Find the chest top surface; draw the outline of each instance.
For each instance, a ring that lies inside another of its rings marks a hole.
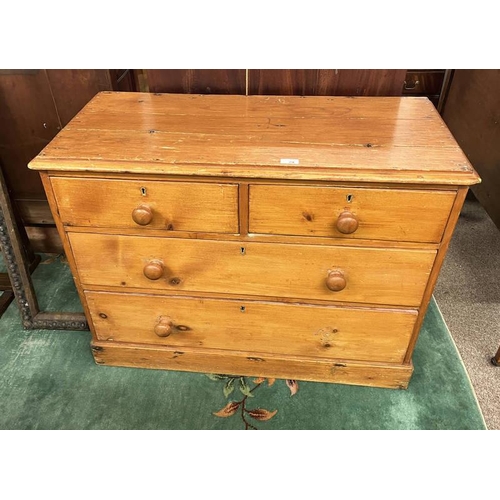
[[[83,109],[28,166],[33,170],[57,171],[239,177],[250,178],[464,185],[470,185],[481,181],[430,101],[425,98],[405,97],[333,97],[198,95],[100,92]]]

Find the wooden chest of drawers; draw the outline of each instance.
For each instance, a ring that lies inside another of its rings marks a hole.
[[[401,388],[407,387],[413,369],[411,359],[418,333],[467,190],[479,179],[430,102],[424,98],[389,98],[200,96],[106,92],[98,94],[29,165],[40,173],[93,334],[92,351],[98,364],[249,375]]]

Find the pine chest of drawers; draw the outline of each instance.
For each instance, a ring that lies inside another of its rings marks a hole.
[[[427,98],[389,98],[206,96],[104,92],[97,95],[29,165],[40,173],[93,335],[91,349],[98,364],[323,381],[405,389],[412,374],[412,351],[469,184],[480,180]]]

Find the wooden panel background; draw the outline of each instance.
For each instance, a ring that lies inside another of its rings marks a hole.
[[[199,69],[195,70],[191,69],[186,70],[174,69],[159,69],[155,70],[146,70],[147,74],[147,79],[150,91],[161,93],[165,92],[172,93],[231,94],[245,94],[246,88],[246,71],[243,69]]]
[[[354,70],[312,69],[303,70],[299,69],[286,70],[280,69],[255,69],[248,72],[248,93],[263,95],[338,95],[361,96],[386,96],[401,95],[406,73],[406,70]]]
[[[150,92],[221,94],[297,95],[341,95],[378,96],[401,95],[406,74],[406,70],[372,70],[294,69],[290,70],[274,69],[269,70],[255,69],[248,70],[240,69],[215,69],[211,70],[145,70]]]
[[[130,69],[111,69],[109,71],[113,88],[114,90],[119,91],[138,91],[137,78],[137,71]]]
[[[481,177],[483,182],[472,187],[473,192],[494,222],[500,229],[500,70],[455,70],[443,113],[443,118],[470,161]]]
[[[46,70],[47,76],[53,96],[56,109],[63,127],[76,115],[91,98],[99,92],[105,90],[110,90],[112,87],[109,71],[105,70]]]
[[[6,180],[16,199],[43,199],[43,189],[38,173],[27,170],[27,163],[42,150],[58,132],[61,126],[52,98],[50,87],[46,72],[42,69],[27,73],[20,72],[4,73],[0,74],[0,158],[2,162]]]

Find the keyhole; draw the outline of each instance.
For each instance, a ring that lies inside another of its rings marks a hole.
[[[240,249],[241,255],[245,255],[246,251],[245,247],[241,247]]]
[[[353,195],[352,194],[348,194],[346,197],[347,202],[350,203],[351,203],[352,199],[353,199]]]
[[[145,187],[141,187],[140,190],[141,190],[141,194],[142,196],[146,196],[147,194],[147,189]]]
[[[246,307],[244,306],[242,306],[241,305],[240,310],[242,313],[246,311]]]

